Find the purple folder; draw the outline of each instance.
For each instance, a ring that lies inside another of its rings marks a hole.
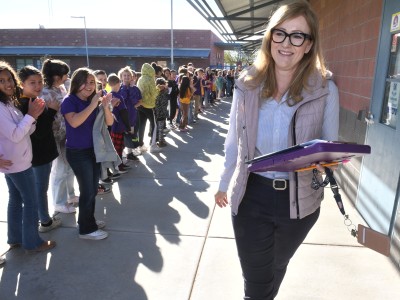
[[[247,162],[249,171],[252,172],[279,171],[289,172],[308,167],[318,163],[330,163],[337,162],[339,163],[348,160],[353,157],[360,156],[371,153],[371,149],[369,145],[365,145],[349,143],[335,142],[320,140],[313,140],[308,142],[301,144],[279,151],[257,157],[252,160]]]

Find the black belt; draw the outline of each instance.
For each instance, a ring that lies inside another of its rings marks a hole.
[[[250,173],[248,181],[251,182],[259,183],[273,188],[276,190],[281,190],[281,191],[285,190],[289,188],[289,180],[281,179],[270,179],[266,177],[254,173]]]

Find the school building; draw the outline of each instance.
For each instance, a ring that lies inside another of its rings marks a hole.
[[[102,69],[108,72],[117,72],[121,67],[129,66],[134,70],[139,71],[143,63],[156,62],[163,66],[171,67],[171,31],[164,29],[86,29],[87,43],[85,39],[85,29],[51,29],[39,28],[37,29],[0,29],[0,59],[5,60],[18,69],[28,64],[33,65],[40,69],[44,58],[48,57],[60,59],[68,63],[72,70],[87,65],[87,55],[91,69]],[[197,67],[223,67],[224,51],[221,47],[222,41],[210,30],[176,30],[172,31],[174,44],[172,55],[175,68],[191,62]]]
[[[391,256],[396,266],[400,268],[400,207],[399,203],[400,191],[400,120],[396,117],[400,95],[400,0],[356,0],[352,1],[340,0],[327,1],[311,0],[310,2],[320,17],[324,53],[329,68],[334,74],[334,78],[340,93],[340,139],[349,142],[365,143],[371,146],[372,154],[360,159],[353,159],[339,170],[340,186],[353,201],[356,207],[371,228],[389,236],[391,240]]]

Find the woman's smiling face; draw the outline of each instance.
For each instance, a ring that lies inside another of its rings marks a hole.
[[[81,85],[77,94],[79,98],[83,100],[87,100],[93,93],[96,89],[96,81],[95,76],[90,74],[87,78],[86,83]]]
[[[289,37],[285,37],[287,38],[281,43],[277,43],[272,40],[271,43],[271,53],[275,63],[275,69],[278,71],[295,71],[299,63],[305,54],[309,52],[312,46],[312,41],[306,39],[302,45],[298,47],[294,46],[290,43]],[[301,33],[310,34],[310,29],[305,18],[303,16],[299,16],[292,19],[287,20],[275,27],[275,29],[279,29],[289,34],[297,32]]]
[[[10,72],[8,70],[4,70],[0,72],[0,91],[2,92],[9,97],[11,97],[14,95],[15,89],[15,83]]]

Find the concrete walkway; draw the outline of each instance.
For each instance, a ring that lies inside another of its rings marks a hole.
[[[145,153],[137,163],[132,163],[133,168],[113,185],[113,193],[98,198],[96,206],[96,217],[107,222],[108,239],[100,241],[79,240],[76,228],[76,215],[62,215],[63,227],[42,235],[44,239],[55,239],[58,246],[48,253],[27,254],[21,249],[12,250],[5,255],[7,262],[0,270],[0,299],[50,299],[185,300],[229,300],[242,299],[243,284],[230,221],[230,212],[228,208],[222,209],[215,207],[213,199],[223,161],[223,143],[227,132],[230,101],[225,99],[214,107],[210,107],[188,134],[170,132],[167,138],[168,146],[159,154]],[[348,232],[331,194],[328,190],[319,221],[292,260],[277,299],[349,299],[353,300],[400,299],[400,277],[390,260],[368,249],[361,247]],[[1,175],[0,182],[0,253],[7,251],[7,207],[8,195],[5,180]],[[345,198],[346,209],[354,223],[363,221]]]

